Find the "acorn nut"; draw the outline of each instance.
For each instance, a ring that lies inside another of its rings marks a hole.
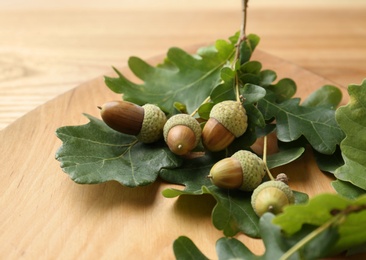
[[[208,176],[213,184],[220,188],[233,189],[239,189],[243,182],[243,175],[241,166],[240,162],[236,159],[231,157],[223,159],[218,162],[212,167]]]
[[[200,125],[196,119],[191,116],[187,114],[177,114],[168,119],[164,127],[163,131],[164,139],[168,146],[170,150],[174,153],[178,155],[186,155],[195,148],[198,144],[200,140],[201,136],[201,129]]]
[[[223,159],[219,161],[212,167],[208,176],[211,180],[214,185],[220,188],[231,189],[239,189],[245,191],[251,191],[255,189],[262,181],[262,180],[265,175],[265,167],[264,163],[260,157],[253,153],[249,151],[244,150],[240,150],[232,155],[231,157]]]
[[[140,142],[147,143],[152,143],[159,140],[163,137],[163,128],[166,121],[167,120],[165,115],[157,105],[147,104],[140,106],[133,103],[125,101],[112,101],[104,104],[101,108],[101,116],[103,120],[108,126],[117,131],[129,135],[135,135]]]
[[[234,139],[239,137],[244,134],[247,128],[247,117],[246,112],[244,108],[240,102],[231,100],[222,101],[222,102],[215,104],[210,112],[210,118],[206,123],[203,129],[202,134],[202,142],[206,149],[213,152],[222,150],[229,146],[233,141]]]
[[[295,203],[295,198],[293,193],[289,186],[285,183],[281,181],[272,180],[263,183],[256,188],[253,192],[251,199],[251,203],[254,210],[256,214],[260,217],[266,212],[270,212],[274,214],[278,214],[282,212],[284,207],[291,204]]]

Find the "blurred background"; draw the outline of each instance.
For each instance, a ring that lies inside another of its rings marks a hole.
[[[112,66],[118,67],[125,66],[129,56],[138,56],[145,59],[166,53],[168,48],[174,46],[185,48],[209,44],[220,38],[226,39],[240,29],[241,17],[241,1],[237,0],[104,0],[0,0],[0,130],[7,126],[36,107],[85,82],[109,72]],[[249,2],[247,32],[257,34],[262,38],[259,48],[268,53],[297,64],[339,84],[359,83],[366,74],[366,0],[251,0]]]
[[[112,8],[123,9],[155,9],[162,10],[166,9],[170,10],[174,9],[179,10],[196,8],[211,9],[228,9],[237,8],[241,1],[235,0],[153,0],[88,0],[66,0],[62,1],[54,0],[10,0],[0,0],[0,7],[10,9],[20,9],[24,8],[31,9],[47,9],[52,8],[72,9],[76,8],[89,9],[108,9]],[[311,7],[322,7],[343,6],[347,6],[355,4],[366,6],[366,1],[362,0],[252,0],[249,1],[250,5],[272,7],[270,6],[276,7],[280,6],[284,8],[289,7],[302,7],[306,6]]]

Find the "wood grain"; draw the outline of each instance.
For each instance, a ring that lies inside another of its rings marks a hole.
[[[59,126],[84,124],[88,121],[81,114],[85,112],[98,116],[96,105],[118,97],[104,86],[102,75],[111,73],[111,66],[115,66],[128,73],[125,67],[128,57],[135,55],[145,59],[165,53],[170,46],[185,48],[210,44],[220,38],[225,39],[240,28],[240,13],[234,4],[210,1],[210,7],[206,9],[208,0],[191,2],[201,3],[180,9],[179,5],[155,5],[154,11],[148,6],[136,6],[137,1],[124,1],[121,7],[111,10],[97,8],[96,1],[87,1],[88,8],[73,1],[63,1],[67,8],[59,9],[59,3],[41,0],[28,2],[22,6],[7,10],[2,7],[14,6],[22,0],[0,2],[0,52],[0,171],[2,177],[0,184],[0,259],[173,259],[172,241],[181,235],[187,235],[212,259],[216,258],[214,243],[223,234],[212,227],[210,215],[215,202],[210,196],[164,199],[161,194],[162,190],[173,185],[159,182],[144,188],[129,189],[114,182],[97,185],[76,185],[62,171],[53,156],[61,144],[53,133]],[[315,88],[329,82],[344,87],[351,83],[360,83],[366,74],[366,26],[365,5],[357,1],[315,1],[317,2],[280,0],[271,5],[264,0],[250,3],[247,31],[258,34],[261,38],[259,48],[266,51],[255,54],[264,65],[277,71],[280,77],[293,77],[298,83],[300,96],[305,96]],[[308,152],[304,158],[283,169],[289,173],[294,188],[306,191],[311,195],[332,190],[329,184],[331,177],[320,172]],[[238,238],[257,253],[264,251],[262,243],[239,234]],[[153,63],[161,61],[162,55],[149,60]]]
[[[120,97],[107,89],[101,77],[97,77],[40,106],[0,132],[0,162],[2,174],[0,204],[0,259],[173,259],[172,242],[181,235],[189,236],[208,257],[216,259],[214,244],[223,234],[212,226],[210,215],[215,202],[210,196],[181,197],[177,199],[167,199],[161,196],[162,189],[179,186],[157,182],[146,187],[134,188],[126,188],[115,182],[110,182],[97,185],[79,185],[72,182],[66,174],[61,171],[59,164],[54,158],[55,153],[61,144],[53,132],[60,126],[85,124],[87,120],[82,116],[83,112],[98,116],[97,104]],[[329,182],[331,177],[320,172],[310,154],[308,152],[304,158],[292,164],[288,170],[293,188],[313,195],[323,192],[332,192]],[[292,77],[298,82],[299,95],[303,96],[329,81],[293,64],[258,50],[254,58],[262,62],[265,68],[277,70],[279,77],[287,76]],[[260,240],[254,240],[239,234],[238,239],[246,243],[257,254],[263,253],[263,246]],[[163,55],[150,60],[151,64],[155,64],[163,59]],[[132,78],[127,67],[121,67],[121,72]]]
[[[137,7],[131,3],[125,7],[121,7],[114,10],[92,9],[57,9],[43,10],[39,8],[18,8],[6,11],[0,11],[0,129],[4,128],[31,110],[88,80],[106,73],[113,66],[120,67],[126,64],[128,58],[134,55],[145,59],[167,51],[168,47],[175,46],[183,48],[187,46],[210,44],[220,38],[225,39],[240,29],[240,10],[231,3],[228,8],[220,9],[222,1],[212,2],[208,9],[194,5],[190,7],[186,5],[184,10],[166,7],[152,11],[146,6]],[[247,32],[258,34],[261,38],[260,48],[271,54],[299,65],[343,86],[353,83],[359,84],[366,75],[366,26],[365,5],[361,5],[354,1],[347,1],[348,8],[336,1],[329,7],[309,7],[310,2],[303,6],[304,1],[297,1],[297,7],[282,1],[276,1],[277,7],[270,5],[258,5],[253,1],[249,8]]]

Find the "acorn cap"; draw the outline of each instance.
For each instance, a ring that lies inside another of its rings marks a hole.
[[[240,189],[246,191],[251,191],[258,187],[262,181],[262,180],[265,175],[266,170],[265,169],[265,165],[262,159],[256,155],[256,154],[246,150],[241,150],[230,156],[237,159],[240,163],[242,168],[243,176],[243,181]]]
[[[214,118],[224,126],[236,137],[243,135],[247,128],[247,117],[246,112],[244,108],[240,102],[231,100],[226,100],[221,102],[214,105],[210,113],[210,117]]]
[[[165,115],[158,106],[151,104],[146,104],[141,107],[144,109],[144,117],[141,129],[139,133],[136,137],[138,138],[138,140],[144,143],[151,143],[156,141],[163,137],[163,128],[167,120]]]
[[[293,192],[289,186],[285,183],[281,181],[271,180],[273,181],[268,181],[261,184],[254,190],[251,199],[251,203],[253,208],[257,215],[261,216],[267,211],[271,211],[275,214],[282,212],[282,208],[287,205],[295,203],[295,198]],[[258,202],[260,196],[262,200]],[[263,192],[266,192],[263,197]]]
[[[196,119],[191,116],[187,114],[176,114],[167,120],[164,126],[163,133],[165,142],[166,141],[167,141],[168,134],[171,128],[178,125],[183,125],[189,127],[195,134],[195,147],[199,142],[201,137],[201,133],[202,131],[200,125]]]

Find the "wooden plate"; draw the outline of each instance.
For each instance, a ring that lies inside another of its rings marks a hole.
[[[189,236],[205,254],[212,259],[216,259],[215,246],[216,240],[223,236],[221,231],[216,230],[211,223],[211,212],[215,202],[210,196],[183,196],[177,199],[166,199],[161,194],[162,190],[173,185],[162,183],[156,183],[146,187],[126,188],[115,182],[93,185],[77,185],[61,170],[59,162],[55,160],[55,152],[62,145],[53,132],[60,126],[85,124],[87,120],[82,113],[99,116],[97,106],[111,99],[119,99],[120,95],[111,92],[104,84],[102,75],[46,103],[15,122],[0,133],[1,148],[0,153],[1,168],[0,197],[0,259],[7,259],[173,259],[172,242],[181,235]],[[293,78],[298,86],[298,96],[303,97],[325,84],[333,83],[295,65],[257,50],[254,58],[262,62],[264,68],[276,70],[278,78],[287,77]],[[331,177],[320,172],[309,153],[292,165],[297,172],[289,172],[293,189],[306,192],[310,195],[326,192],[334,192],[330,185]],[[264,252],[261,240],[253,240],[239,234],[238,238],[246,243],[257,254]],[[158,56],[150,60],[151,65],[161,62],[165,56]],[[119,69],[133,80],[133,76],[127,67]],[[342,87],[345,98],[347,91]],[[191,51],[197,50],[192,46]],[[347,101],[344,97],[343,104]]]

